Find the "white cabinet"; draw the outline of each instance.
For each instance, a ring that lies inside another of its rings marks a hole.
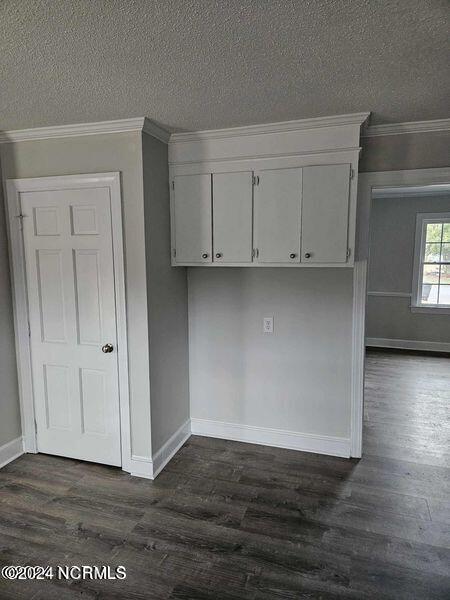
[[[354,245],[355,204],[350,205],[351,163],[338,164],[278,167],[284,161],[278,161],[277,168],[263,168],[233,171],[175,176],[173,180],[172,201],[172,248],[174,265],[241,266],[345,266],[349,264],[349,249]]]
[[[253,192],[252,171],[245,172],[219,173],[213,175],[213,262],[218,263],[248,263],[252,261],[252,249]]]
[[[212,221],[211,188],[211,174],[201,174],[199,175],[185,175],[175,177],[173,183],[172,217],[173,223],[172,236],[176,239],[173,245],[174,263],[179,264],[189,263],[194,264],[210,263],[212,259],[212,237],[211,233]]]
[[[263,170],[255,173],[256,180],[255,193],[255,212],[254,229],[256,262],[261,263],[273,264],[288,263],[299,263],[300,257],[301,206],[302,190],[302,168],[290,168],[287,169]]]
[[[348,258],[349,187],[350,179],[350,164],[337,164],[333,165],[309,166],[303,168],[303,208],[301,234],[302,262],[318,264],[328,263],[346,263]]]

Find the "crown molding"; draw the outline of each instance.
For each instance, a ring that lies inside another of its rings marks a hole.
[[[220,129],[181,133],[175,133],[171,135],[169,143],[191,142],[205,140],[212,140],[277,133],[295,132],[335,126],[348,125],[356,125],[361,126],[368,118],[370,114],[369,112],[349,114],[288,121],[246,126]]]
[[[372,137],[392,135],[445,131],[450,131],[450,119],[440,119],[436,120],[420,121],[391,124],[386,124],[369,126],[364,129],[362,133],[362,137]]]
[[[133,118],[117,120],[88,123],[84,123],[56,126],[6,131],[0,132],[0,143],[5,143],[49,139],[89,135],[109,134],[129,132],[143,132],[152,136],[165,143],[169,141],[170,133],[146,117]]]

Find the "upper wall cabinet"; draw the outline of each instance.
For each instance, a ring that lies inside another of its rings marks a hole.
[[[300,259],[300,243],[302,192],[302,168],[297,168],[287,169],[263,170],[255,173],[254,221],[255,259],[257,263],[262,264],[298,263]]]
[[[213,189],[213,260],[217,263],[250,263],[252,259],[252,222],[253,216],[252,185],[252,171],[247,172],[225,173],[218,173],[212,175]]]
[[[169,145],[171,196],[172,264],[190,266],[319,267],[353,267],[355,248],[355,235],[360,127],[369,114],[356,114],[222,130],[172,135]]]
[[[302,262],[318,264],[325,263],[346,263],[348,258],[349,187],[350,181],[350,165],[345,164],[304,167],[303,172],[303,187],[302,220],[301,234]]]
[[[173,226],[172,237],[175,237],[176,242],[173,246],[174,257],[177,264],[200,264],[212,262],[212,254],[211,222],[212,218],[211,193],[211,174],[205,175],[191,175],[175,177],[173,181],[173,193],[172,216]]]

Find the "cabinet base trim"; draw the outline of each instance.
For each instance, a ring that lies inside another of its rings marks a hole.
[[[350,458],[350,438],[335,437],[253,426],[192,418],[191,423],[191,430],[193,435],[198,435],[270,446],[294,450]]]

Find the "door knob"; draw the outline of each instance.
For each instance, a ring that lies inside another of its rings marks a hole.
[[[311,253],[307,252],[306,254],[305,252],[305,258],[310,258],[311,257]]]
[[[110,343],[108,343],[102,346],[102,352],[105,353],[109,353],[113,352],[113,345]]]
[[[208,254],[207,253],[203,253],[202,256],[203,260],[204,259],[208,258]]]

